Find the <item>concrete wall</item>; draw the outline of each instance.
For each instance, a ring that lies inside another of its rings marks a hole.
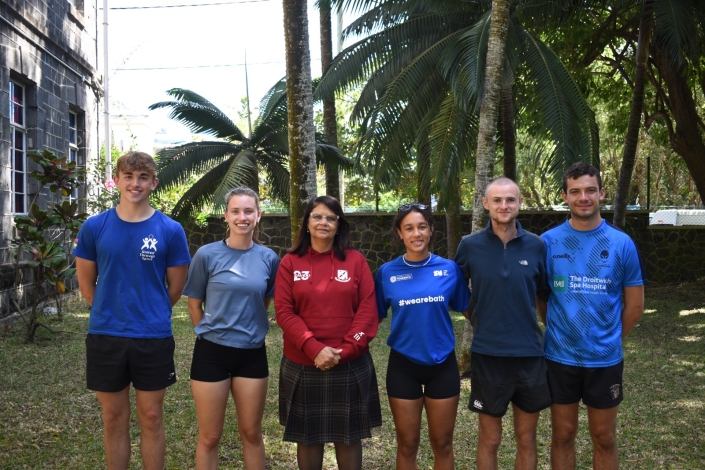
[[[98,91],[97,80],[97,3],[86,0],[75,0],[75,7],[66,0],[0,0],[0,318],[11,312],[9,298],[14,280],[13,256],[8,243],[14,237],[13,218],[11,211],[12,190],[10,186],[11,176],[10,148],[9,84],[11,80],[25,87],[27,152],[49,150],[62,157],[69,154],[69,110],[79,115],[78,140],[78,163],[83,165],[96,159],[98,151],[97,120]],[[29,202],[40,192],[37,183],[28,177],[27,188]],[[47,194],[41,192],[38,199],[41,206],[46,204]],[[34,169],[30,160],[29,171]]]
[[[644,262],[647,277],[650,282],[663,282],[691,280],[705,277],[705,227],[678,227],[648,226],[648,211],[630,211],[627,218],[627,231],[635,241]],[[351,227],[351,236],[354,246],[365,254],[373,273],[380,265],[403,253],[403,246],[394,246],[393,239],[389,234],[394,214],[383,213],[379,214],[348,214],[346,217]],[[290,224],[288,215],[265,215],[261,221],[260,240],[282,256],[290,245]],[[545,211],[521,211],[519,221],[526,230],[539,234],[565,220],[569,212]],[[222,239],[225,233],[225,222],[221,219],[210,219],[207,227],[189,226],[187,232],[191,253],[204,244]],[[444,257],[447,252],[445,236],[445,218],[443,214],[435,214],[436,224],[432,246],[433,252]],[[462,213],[463,233],[469,233],[471,228],[471,212]],[[603,211],[601,215],[609,221],[612,217],[612,211]]]

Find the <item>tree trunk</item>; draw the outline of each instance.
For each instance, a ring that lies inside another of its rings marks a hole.
[[[699,118],[692,92],[685,77],[685,64],[674,64],[663,46],[655,42],[652,56],[660,73],[666,84],[668,91],[668,103],[670,111],[676,123],[675,131],[669,127],[669,135],[672,149],[683,158],[696,185],[701,201],[705,203],[705,144],[701,130],[698,126]]]
[[[514,118],[514,113],[512,84],[502,87],[501,91],[502,113],[503,118],[502,123],[504,150],[504,176],[518,183],[517,163],[516,154],[516,134]]]
[[[482,101],[480,109],[478,138],[477,143],[476,164],[472,226],[472,232],[479,230],[486,224],[487,216],[481,201],[487,185],[493,175],[500,94],[504,63],[511,0],[492,0],[491,23],[489,33]],[[472,328],[469,321],[465,320],[459,367],[462,375],[466,375],[469,371],[471,366],[470,355],[470,347],[472,340]]]
[[[636,57],[636,64],[633,95],[628,126],[626,133],[621,165],[614,203],[613,225],[623,229],[625,225],[626,214],[630,193],[632,176],[635,164],[641,124],[641,117],[643,110],[646,67],[649,55],[649,46],[651,38],[652,24],[650,11],[651,7],[648,3],[643,6],[639,29]]]
[[[322,74],[325,74],[333,60],[332,41],[331,6],[325,2],[321,2],[319,11]],[[335,94],[331,93],[323,97],[323,120],[324,140],[330,145],[337,146],[337,126],[335,100]],[[340,179],[338,165],[327,164],[325,168],[326,178],[326,194],[332,196],[340,201]]]
[[[460,213],[461,199],[459,185],[459,181],[456,177],[456,181],[448,182],[449,193],[448,204],[446,208],[446,227],[447,249],[447,259],[454,260],[458,245],[462,236],[462,227]]]
[[[426,134],[417,149],[417,201],[431,206],[431,200],[430,185],[428,182],[428,173],[430,170],[430,147]]]
[[[290,211],[292,240],[298,232],[305,205],[309,199],[316,196],[316,171],[315,134],[313,114],[312,81],[311,77],[307,5],[306,0],[283,0],[286,59],[286,72],[288,119],[288,133],[290,168]]]

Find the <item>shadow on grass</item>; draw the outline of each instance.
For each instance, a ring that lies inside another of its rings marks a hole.
[[[625,399],[620,408],[618,427],[621,469],[705,469],[705,335],[705,281],[690,284],[647,287],[646,313],[625,343]],[[0,469],[87,469],[104,468],[100,407],[93,393],[85,389],[84,335],[64,334],[54,338],[44,335],[36,345],[22,344],[21,326],[0,333],[0,428]],[[188,379],[194,337],[183,299],[174,310],[173,323],[177,346],[175,356],[178,381],[166,394],[167,458],[166,469],[193,468],[193,457],[197,436],[197,425]],[[281,357],[281,330],[274,323],[266,339],[270,370],[270,380],[263,428],[269,469],[296,469],[295,446],[281,441],[282,429],[278,422],[278,368]],[[375,430],[372,439],[364,441],[364,469],[393,469],[396,449],[393,423],[386,398],[385,377],[389,349],[385,343],[389,330],[389,319],[380,324],[379,336],[372,342],[371,349],[377,370],[384,420],[383,426]],[[455,435],[456,469],[466,469],[475,467],[477,435],[477,416],[468,410],[469,380],[463,379]],[[225,427],[220,447],[220,469],[243,469],[241,450],[236,423],[236,411],[232,403],[228,408]],[[581,407],[577,451],[577,469],[591,468],[591,447],[585,410]],[[541,416],[537,433],[539,468],[549,469],[550,451],[550,415],[545,411]],[[499,468],[513,468],[514,450],[511,410],[504,419],[505,433],[499,452]],[[81,315],[67,315],[60,329],[82,333],[88,328],[85,306],[75,302],[72,307]],[[131,422],[132,455],[130,468],[141,468],[139,457],[139,428],[134,413]],[[425,427],[419,452],[419,468],[431,468],[433,459]],[[334,453],[331,445],[326,449],[324,468],[335,468]],[[454,323],[459,338],[462,331],[462,319],[458,314]]]

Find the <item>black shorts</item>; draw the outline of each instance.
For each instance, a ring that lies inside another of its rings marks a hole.
[[[197,338],[194,347],[190,376],[192,380],[207,382],[219,382],[234,377],[239,377],[260,379],[268,377],[268,364],[265,344],[258,348],[250,349],[237,348],[222,345],[203,339]]]
[[[87,388],[94,391],[105,392],[119,392],[132,383],[135,389],[143,391],[151,391],[162,390],[176,382],[175,368],[173,359],[175,346],[174,337],[145,339],[88,334],[86,339],[87,379]]]
[[[548,381],[552,396],[555,404],[571,404],[582,400],[585,405],[597,409],[608,409],[619,405],[623,399],[623,361],[613,366],[598,368],[590,368],[567,365],[547,360],[548,370]]]
[[[506,412],[510,402],[514,403],[518,408],[527,413],[535,413],[547,408],[552,404],[551,396],[547,381],[547,367],[543,357],[505,357],[484,355],[472,352],[471,389],[469,408],[472,411],[496,417],[502,417]]]
[[[432,399],[445,399],[460,395],[460,377],[455,352],[451,353],[443,363],[431,366],[420,365],[413,362],[403,355],[393,350],[390,350],[386,379],[386,385],[388,396],[394,398],[413,400],[421,398],[425,396]]]

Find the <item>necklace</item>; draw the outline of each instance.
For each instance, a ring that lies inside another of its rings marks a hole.
[[[428,259],[422,264],[418,265],[410,264],[406,259],[404,254],[402,257],[403,263],[410,267],[414,267],[414,268],[418,267],[422,267],[427,265],[430,261],[432,257],[432,253],[430,253]]]

